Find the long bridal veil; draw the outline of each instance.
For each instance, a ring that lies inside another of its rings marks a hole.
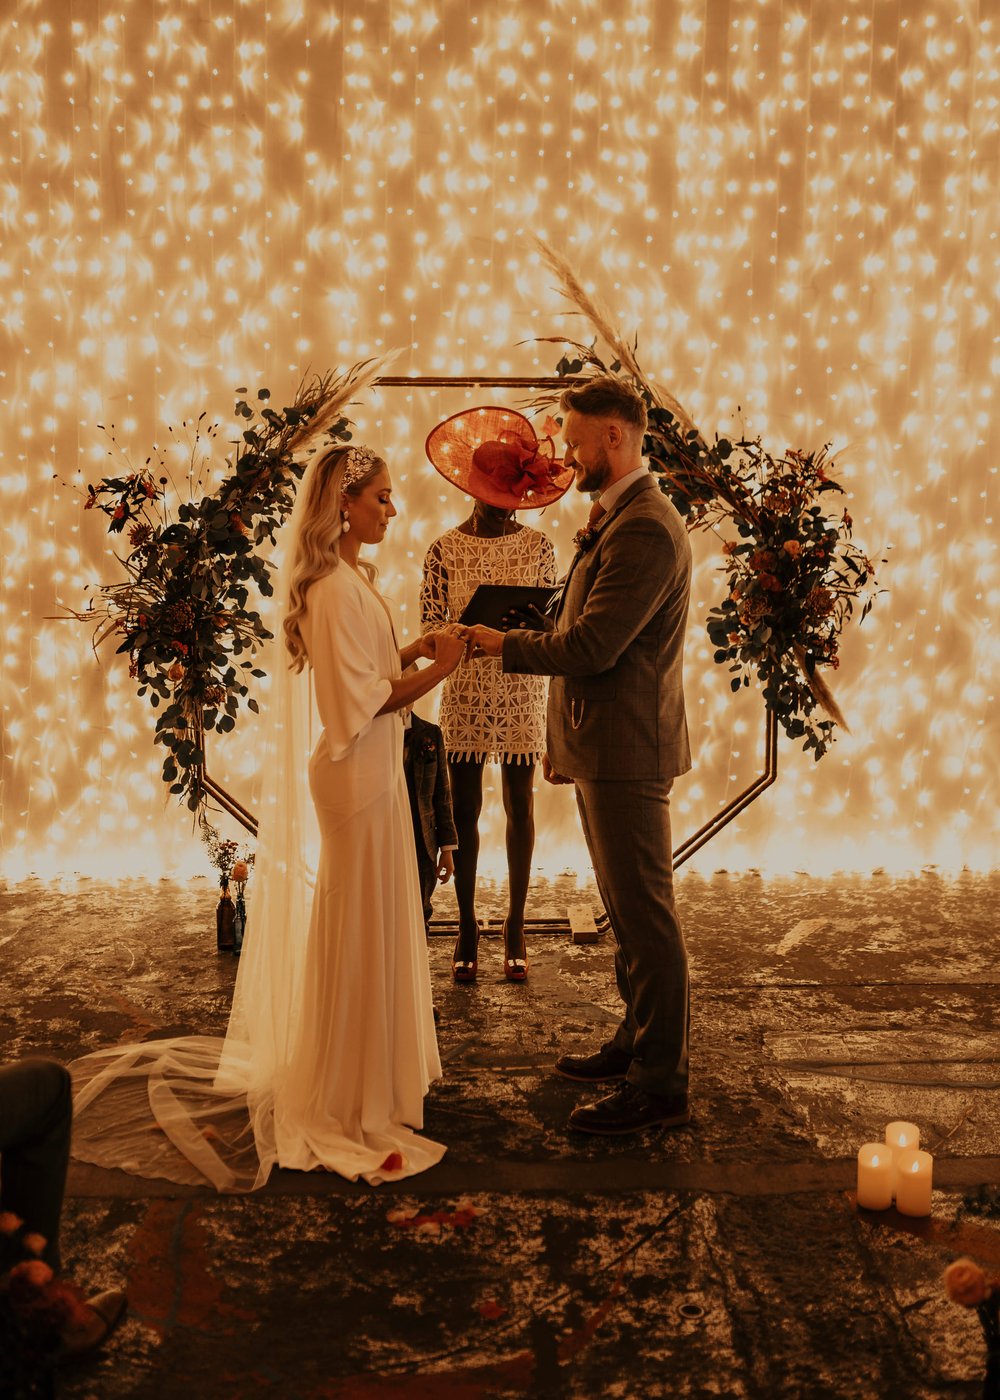
[[[271,678],[260,752],[260,819],[247,933],[238,971],[229,1023],[225,1038],[193,1035],[116,1046],[87,1055],[71,1065],[75,1094],[73,1156],[95,1164],[187,1184],[211,1183],[219,1190],[251,1190],[263,1184],[276,1160],[274,1101],[290,1056],[302,998],[305,956],[319,840],[308,784],[308,760],[314,734],[308,669],[297,675],[290,670],[279,626],[261,661]],[[309,479],[323,453],[319,451],[305,471],[289,523],[283,529],[276,591],[277,618],[283,617]]]

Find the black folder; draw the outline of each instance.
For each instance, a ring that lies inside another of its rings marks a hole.
[[[465,625],[483,625],[499,630],[508,630],[502,619],[514,609],[534,605],[543,614],[558,593],[558,588],[540,586],[479,584],[458,620]]]

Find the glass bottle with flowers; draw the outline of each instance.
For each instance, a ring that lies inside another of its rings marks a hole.
[[[242,850],[236,840],[222,838],[218,830],[203,816],[200,821],[202,839],[208,851],[210,860],[219,873],[220,896],[216,911],[217,947],[219,951],[240,953],[246,920],[244,893],[253,856]],[[237,899],[235,904],[229,889],[231,881],[236,885]]]
[[[241,954],[246,925],[246,916],[245,891],[254,859],[253,855],[249,854],[234,862],[231,872],[231,879],[236,888],[236,897],[234,907],[234,934],[233,951],[236,956]]]

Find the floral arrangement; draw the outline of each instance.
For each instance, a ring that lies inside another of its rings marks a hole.
[[[270,634],[252,603],[251,590],[270,596],[270,563],[257,551],[270,544],[292,508],[296,486],[304,470],[303,454],[314,441],[347,442],[351,436],[344,407],[383,370],[390,357],[360,363],[340,376],[316,376],[301,383],[290,407],[272,409],[269,390],[261,387],[253,404],[241,396],[234,410],[246,425],[225,462],[221,482],[215,483],[214,446],[220,430],[202,414],[195,425],[184,489],[178,489],[164,453],[158,450],[137,470],[118,446],[111,426],[112,449],[128,470],[88,485],[84,508],[106,514],[110,534],[128,539],[129,552],[118,556],[127,577],[101,587],[88,608],[70,616],[96,624],[94,648],[110,637],[120,637],[117,652],[128,656],[130,674],[158,713],[154,740],[166,749],[162,774],[171,791],[194,812],[204,813],[207,800],[203,782],[205,730],[232,731],[241,702],[256,712],[246,679],[265,675],[253,665],[253,653]]]
[[[199,819],[202,840],[206,846],[210,862],[219,872],[219,884],[223,891],[227,890],[231,879],[242,890],[248,880],[255,856],[247,847],[232,839],[223,839],[218,831],[202,812]]]
[[[232,951],[237,957],[241,954],[247,919],[245,891],[254,862],[254,855],[247,847],[232,839],[224,839],[202,810],[198,815],[202,839],[207,849],[211,864],[219,871],[220,901],[216,911],[217,946],[220,951]],[[236,886],[236,899],[233,903],[228,895],[231,880]]]
[[[947,1294],[952,1301],[967,1308],[974,1308],[981,1324],[987,1347],[987,1366],[982,1400],[1000,1400],[1000,1277],[990,1277],[970,1258],[962,1257],[950,1264],[944,1272],[943,1280]]]
[[[560,336],[541,339],[571,347],[556,364],[560,378],[585,372],[620,374],[636,387],[647,405],[648,425],[643,450],[660,479],[660,486],[692,528],[711,528],[721,538],[727,594],[709,614],[707,625],[716,663],[729,665],[733,692],[750,684],[752,673],[763,683],[764,700],[787,733],[820,759],[833,741],[835,726],[848,727],[818,667],[838,667],[840,635],[857,607],[863,620],[873,604],[877,580],[872,562],[852,541],[852,521],[848,512],[828,513],[824,496],[844,490],[831,474],[827,447],[811,453],[790,449],[771,455],[759,439],[707,443],[678,401],[648,380],[636,357],[636,346],[625,341],[599,303],[584,290],[564,258],[538,240],[543,260],[557,276],[562,290],[617,355],[607,366],[590,346]],[[576,534],[577,548],[590,548],[597,534],[590,525]]]
[[[53,1371],[60,1356],[65,1329],[87,1322],[84,1296],[78,1288],[57,1276],[41,1257],[47,1241],[38,1233],[26,1231],[23,1221],[10,1211],[0,1213],[0,1356],[3,1368],[2,1394],[10,1400],[27,1400],[55,1395]]]

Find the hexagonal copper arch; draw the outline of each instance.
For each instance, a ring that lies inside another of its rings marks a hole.
[[[725,804],[713,817],[674,850],[672,860],[675,869],[716,835],[769,787],[777,777],[777,716],[768,709],[766,716],[764,770],[745,790]],[[421,376],[417,377],[385,377],[375,380],[373,387],[451,387],[464,388],[476,387],[530,389],[564,388],[583,379],[575,376],[534,378]],[[211,777],[203,762],[200,775],[205,793],[255,837],[258,833],[258,822],[253,814]],[[205,733],[201,730],[199,737],[203,754],[206,750]]]

